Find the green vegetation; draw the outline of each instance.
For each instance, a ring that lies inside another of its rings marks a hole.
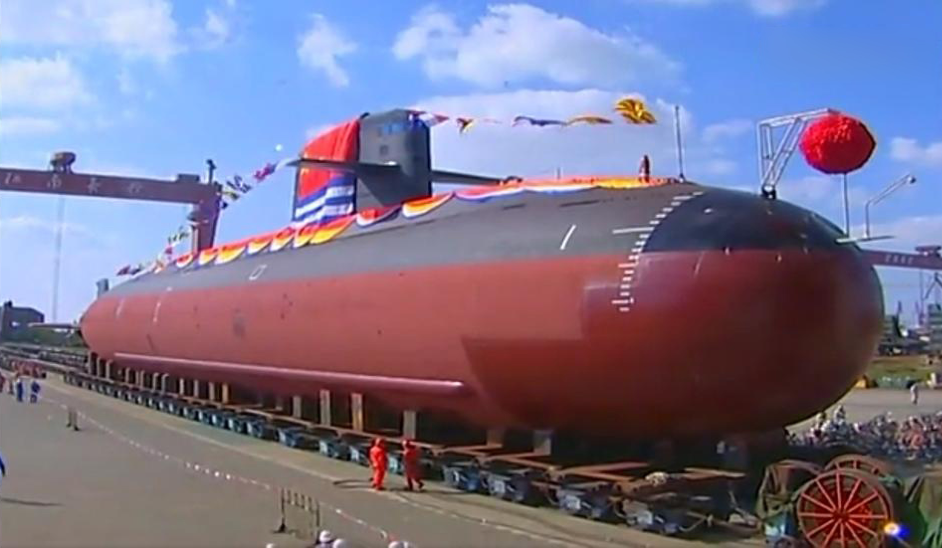
[[[866,373],[867,378],[874,381],[881,387],[893,387],[906,388],[911,381],[923,381],[928,380],[931,373],[936,371],[936,367],[928,365],[926,356],[898,356],[890,357],[880,356],[873,359]]]
[[[74,330],[57,330],[41,328],[25,328],[9,336],[3,342],[32,344],[51,347],[74,348],[85,348],[84,342]]]

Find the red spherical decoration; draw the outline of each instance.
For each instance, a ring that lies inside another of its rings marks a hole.
[[[833,113],[821,118],[807,128],[801,138],[800,148],[808,164],[822,172],[830,174],[845,174],[861,168],[870,158],[876,146],[874,138],[868,129],[861,121],[843,114]]]

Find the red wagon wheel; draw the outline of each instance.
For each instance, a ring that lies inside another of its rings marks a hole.
[[[852,469],[862,471],[878,477],[886,476],[890,474],[891,470],[890,466],[885,462],[865,455],[853,454],[847,454],[835,458],[828,463],[824,470],[843,469]]]
[[[890,495],[876,477],[858,470],[835,468],[819,475],[803,486],[796,495],[795,514],[799,528],[807,542],[816,548],[850,548],[879,547],[885,544],[884,525],[894,520],[894,511]]]
[[[784,460],[768,466],[766,470],[758,491],[756,513],[760,519],[766,520],[786,509],[793,495],[799,488],[821,472],[821,467],[814,463],[792,460]]]

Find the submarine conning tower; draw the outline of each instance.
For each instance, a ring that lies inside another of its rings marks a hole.
[[[373,208],[394,206],[413,199],[427,197],[432,193],[432,177],[429,127],[411,110],[395,109],[375,114],[366,113],[353,120],[341,124],[317,136],[305,145],[300,157],[313,165],[300,164],[296,177],[293,216],[295,223],[340,216]],[[320,165],[314,163],[319,160],[327,161]]]

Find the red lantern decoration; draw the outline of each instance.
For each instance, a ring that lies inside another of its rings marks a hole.
[[[860,168],[869,160],[876,146],[875,140],[869,130],[861,121],[843,114],[829,114],[815,122],[806,129],[800,141],[800,148],[808,164],[819,171],[829,174],[846,174]]]

